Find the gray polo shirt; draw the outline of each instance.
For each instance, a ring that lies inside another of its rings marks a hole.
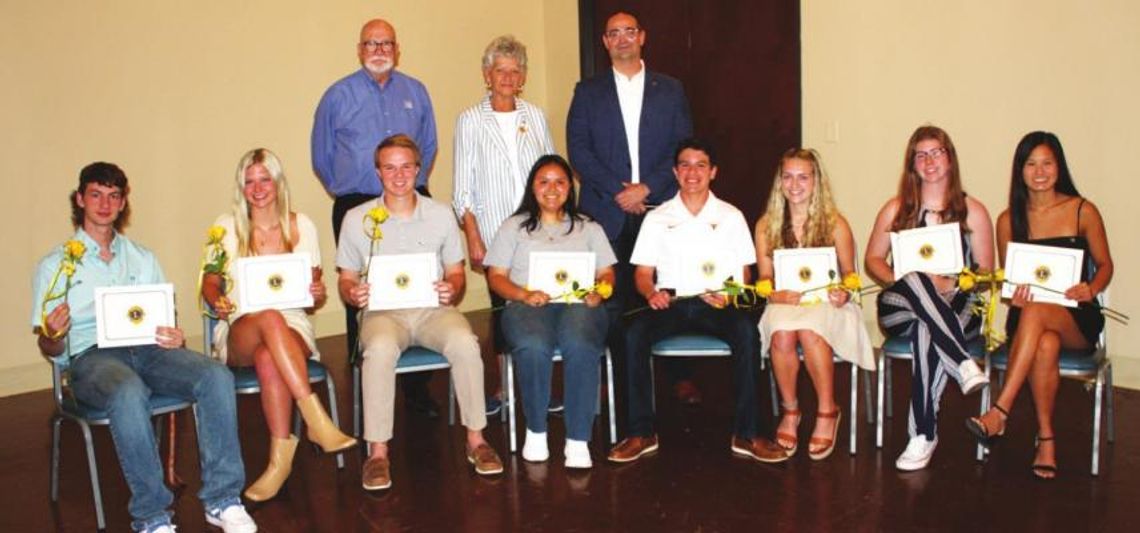
[[[451,208],[418,194],[416,206],[410,218],[402,219],[392,215],[381,225],[382,237],[377,246],[376,255],[392,255],[414,253],[436,253],[440,260],[441,274],[449,266],[461,263],[464,258],[459,229]],[[370,209],[383,205],[383,195],[374,201],[363,204],[348,211],[343,220],[336,257],[336,267],[360,273],[364,269],[370,254],[371,242],[363,220]]]
[[[526,219],[526,215],[515,215],[508,218],[499,229],[483,261],[484,265],[502,268],[509,268],[509,279],[517,285],[525,287],[528,281],[530,252],[595,252],[597,269],[612,265],[617,261],[602,227],[593,221],[575,223],[573,231],[567,234],[570,224],[569,219],[565,218],[563,222],[555,226],[541,224],[531,233],[520,227],[520,223]]]

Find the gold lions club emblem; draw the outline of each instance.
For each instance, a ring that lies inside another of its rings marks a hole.
[[[146,313],[141,307],[137,306],[132,306],[127,312],[127,317],[130,322],[135,325],[140,324],[144,320]]]
[[[924,244],[919,248],[918,253],[921,258],[925,260],[929,260],[933,255],[935,251],[934,247],[929,244]]]
[[[559,285],[565,285],[569,278],[569,274],[565,270],[559,269],[554,275],[555,282]]]
[[[284,282],[283,275],[275,273],[268,277],[267,282],[269,288],[273,291],[278,291],[282,289]]]
[[[1034,277],[1038,283],[1045,283],[1050,279],[1051,275],[1051,271],[1048,266],[1042,265],[1037,267],[1034,271]]]
[[[397,288],[402,290],[407,288],[410,283],[410,276],[405,273],[401,273],[396,276],[395,280],[395,284]]]
[[[711,261],[707,261],[701,265],[701,270],[702,274],[706,277],[711,277],[715,274],[716,268],[715,262]]]
[[[805,266],[800,268],[798,272],[798,276],[801,281],[806,283],[811,279],[812,275],[812,271],[809,266]]]

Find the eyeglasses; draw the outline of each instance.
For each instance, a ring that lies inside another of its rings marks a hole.
[[[639,33],[641,31],[639,27],[627,27],[623,28],[615,28],[605,31],[604,35],[607,38],[613,40],[623,37],[632,39],[636,37]]]
[[[397,44],[395,40],[387,40],[381,41],[370,40],[359,43],[367,52],[375,52],[378,48],[384,52],[390,52],[394,50]]]
[[[947,154],[947,150],[942,147],[937,148],[926,151],[916,151],[914,155],[914,162],[919,163],[929,160],[934,160],[939,158],[942,156]]]

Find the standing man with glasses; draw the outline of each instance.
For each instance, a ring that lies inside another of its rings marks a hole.
[[[312,166],[327,192],[335,198],[332,215],[334,237],[339,243],[341,223],[347,211],[382,194],[382,185],[376,178],[373,156],[379,143],[390,136],[402,133],[412,138],[421,151],[423,163],[416,177],[415,188],[421,195],[428,196],[427,182],[437,151],[437,131],[430,97],[421,82],[396,70],[400,52],[395,30],[391,24],[381,19],[373,19],[362,27],[356,53],[363,68],[335,82],[323,95],[316,111],[311,139]],[[430,373],[407,375],[404,380],[405,399],[412,411],[434,418],[438,416],[438,408],[428,394],[426,386]],[[345,302],[347,345],[351,354],[358,336],[357,309]]]
[[[680,81],[663,74],[647,70],[641,54],[647,34],[633,15],[618,11],[607,20],[602,41],[611,58],[612,69],[577,83],[568,116],[567,133],[569,159],[581,179],[580,209],[602,225],[618,260],[614,304],[629,309],[641,303],[636,301],[630,257],[646,212],[673,197],[679,189],[673,174],[673,154],[680,141],[693,135],[688,101]],[[686,404],[700,403],[700,394],[689,378],[689,367],[679,360],[664,365],[679,399]],[[612,339],[609,345],[620,352],[621,339]],[[621,332],[624,328],[611,328],[611,332]]]

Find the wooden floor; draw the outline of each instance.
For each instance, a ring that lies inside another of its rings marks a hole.
[[[428,420],[405,413],[398,401],[392,466],[393,488],[373,495],[360,489],[361,455],[349,452],[345,470],[337,472],[333,458],[300,447],[292,476],[279,498],[250,509],[264,532],[451,531],[1136,531],[1140,522],[1140,436],[1140,393],[1117,389],[1117,443],[1103,446],[1100,477],[1089,476],[1091,395],[1080,383],[1063,379],[1057,412],[1059,478],[1050,484],[1033,480],[1029,470],[1034,430],[1031,399],[1025,391],[1017,402],[1009,430],[985,464],[974,461],[974,440],[963,427],[962,418],[977,410],[977,396],[964,399],[952,385],[942,401],[940,443],[931,466],[923,472],[899,473],[892,463],[905,444],[908,366],[895,364],[894,419],[888,419],[884,449],[875,449],[873,429],[861,411],[857,455],[849,456],[843,430],[834,456],[814,463],[802,452],[785,465],[769,466],[732,457],[729,451],[731,396],[726,361],[714,359],[695,363],[695,378],[706,395],[702,407],[683,407],[662,392],[658,397],[661,449],[656,455],[623,467],[604,463],[608,442],[601,418],[591,444],[596,466],[587,472],[569,472],[561,466],[562,423],[551,423],[552,460],[545,464],[529,464],[507,454],[504,424],[491,420],[486,435],[506,459],[506,473],[493,479],[475,475],[463,458],[463,428],[448,428],[446,418]],[[75,425],[64,423],[62,450],[62,486],[59,505],[50,505],[48,491],[51,395],[47,390],[0,399],[0,491],[0,532],[92,532],[96,526],[81,437]],[[190,485],[174,502],[179,532],[208,531],[195,492],[200,485],[192,426],[184,415],[179,419],[178,472]],[[127,492],[106,428],[96,428],[96,444],[109,531],[128,531]],[[256,479],[266,460],[267,437],[255,396],[242,396],[238,401],[247,478]],[[320,346],[337,382],[342,426],[350,425],[350,385],[341,337],[323,339]],[[446,378],[432,379],[433,396],[445,399]],[[770,413],[767,378],[761,381],[762,412]],[[471,314],[477,332],[486,329],[486,313]],[[839,379],[838,398],[847,398],[847,379]],[[806,413],[814,410],[810,393],[801,395]],[[810,433],[810,418],[801,427],[801,440]]]

